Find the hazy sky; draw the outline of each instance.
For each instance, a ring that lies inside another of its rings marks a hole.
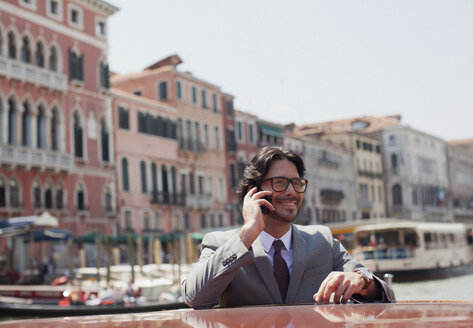
[[[235,96],[235,108],[256,114],[260,117],[274,122],[303,124],[366,115],[402,114],[402,123],[447,140],[473,138],[473,0],[374,0],[370,1],[308,0],[107,0],[121,9],[109,19],[108,29],[110,49],[109,58],[111,69],[119,73],[137,72],[158,60],[175,53],[183,59],[180,70],[193,72],[195,76],[220,86],[222,90]]]

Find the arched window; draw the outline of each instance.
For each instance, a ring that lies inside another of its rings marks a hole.
[[[397,184],[393,186],[392,189],[393,205],[402,205],[402,193],[401,186],[398,184]]]
[[[392,154],[391,157],[391,166],[392,170],[397,170],[398,166],[397,154],[396,156],[396,154]]]
[[[169,201],[169,189],[168,184],[167,169],[165,165],[162,165],[161,170],[162,176],[162,180],[163,198],[165,203],[168,203]]]
[[[21,57],[21,61],[22,61],[26,63],[30,63],[31,61],[31,47],[29,39],[26,35],[22,40]]]
[[[146,169],[146,165],[144,161],[141,161],[140,164],[141,185],[141,189],[142,193],[147,193],[147,182]]]
[[[58,56],[57,52],[56,47],[52,46],[50,47],[49,58],[49,69],[52,71],[57,72],[58,70]]]
[[[8,112],[8,142],[11,146],[16,144],[16,103],[13,97],[9,99],[8,104],[9,107]]]
[[[8,35],[8,57],[12,59],[16,59],[16,40],[15,35],[13,32],[9,32]]]
[[[21,137],[22,135],[21,145],[26,147],[30,147],[31,145],[31,113],[30,106],[28,101],[23,102],[23,112],[21,118]]]
[[[46,125],[45,110],[43,105],[38,106],[37,123],[37,127],[36,131],[37,135],[37,148],[44,149],[46,148]]]
[[[74,50],[70,49],[69,50],[69,76],[71,80],[78,80],[83,81],[83,55],[81,55],[77,54]]]
[[[56,186],[56,208],[59,209],[63,209],[64,205],[63,201],[64,195],[64,189],[62,184],[61,183],[57,183]]]
[[[45,208],[48,209],[52,209],[52,188],[50,183],[48,182],[45,183],[44,192],[44,198]]]
[[[0,177],[0,207],[5,207],[6,205],[6,191],[5,184],[4,180]]]
[[[110,188],[107,186],[106,186],[103,193],[104,207],[105,212],[111,212],[112,210],[112,198]]]
[[[74,142],[74,144],[75,156],[81,158],[83,157],[83,147],[82,124],[81,126],[80,118],[78,113],[77,111],[74,115],[73,122]]]
[[[101,144],[102,150],[101,148],[102,154],[102,161],[107,162],[109,162],[110,158],[109,151],[109,135],[105,120],[105,118],[102,118],[101,123]]]
[[[82,184],[79,184],[77,187],[76,193],[77,205],[77,210],[81,211],[84,210],[85,210],[85,196],[84,189]]]
[[[10,179],[9,182],[9,188],[10,202],[10,206],[14,208],[18,208],[20,204],[19,199],[19,188],[16,180],[14,179]]]
[[[126,158],[123,158],[122,161],[121,165],[122,167],[122,185],[123,191],[130,191],[129,185],[128,166],[128,162]]]
[[[58,108],[54,107],[51,112],[50,131],[51,144],[51,148],[54,152],[59,150],[58,143],[58,116],[57,109]]]
[[[34,181],[33,184],[33,191],[32,189],[33,195],[33,205],[35,209],[41,208],[42,205],[41,200],[41,187],[38,181]]]
[[[44,47],[42,43],[43,42],[38,41],[36,45],[35,56],[35,65],[40,67],[44,67],[45,62],[44,59]]]

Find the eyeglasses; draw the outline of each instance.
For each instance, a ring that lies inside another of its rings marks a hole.
[[[292,179],[284,177],[274,177],[270,178],[262,179],[262,183],[266,181],[270,181],[271,182],[271,186],[274,191],[279,192],[285,191],[288,187],[290,182],[297,193],[304,193],[306,190],[308,182],[308,180],[304,178],[292,178]]]

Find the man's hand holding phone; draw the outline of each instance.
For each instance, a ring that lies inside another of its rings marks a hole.
[[[242,216],[243,214],[244,224],[240,230],[239,234],[242,241],[248,249],[252,246],[251,245],[265,227],[264,219],[265,211],[262,207],[266,207],[268,211],[274,211],[273,205],[264,197],[271,197],[272,193],[271,191],[264,190],[260,191],[258,187],[255,186],[248,191],[244,198],[243,203]]]

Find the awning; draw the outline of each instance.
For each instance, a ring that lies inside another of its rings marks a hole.
[[[113,236],[101,235],[100,242],[105,242],[106,238],[109,238],[110,241],[119,243],[120,244],[126,244],[131,237],[134,242],[138,239],[138,236],[141,236],[143,242],[148,242],[152,237],[158,239],[162,242],[166,242],[178,239],[185,234],[179,233],[173,233],[157,235],[156,236],[152,235],[144,234],[140,235],[135,233],[122,234],[124,235]],[[97,233],[94,232],[92,233],[74,238],[74,242],[78,243],[82,242],[83,243],[96,243]]]
[[[24,227],[29,226],[45,228],[56,227],[58,226],[58,220],[54,217],[49,214],[49,212],[45,212],[39,216],[29,216],[12,218],[8,219],[8,223],[9,223],[11,227]]]
[[[11,218],[6,220],[0,221],[0,236],[5,235],[16,235],[21,234],[33,229],[50,228],[54,228],[58,226],[58,220],[47,212],[45,212],[39,216],[31,216],[19,217]]]
[[[259,127],[262,134],[265,135],[269,135],[275,137],[280,138],[284,137],[284,134],[282,130],[276,127],[267,125],[260,125]]]
[[[40,241],[57,241],[66,240],[72,238],[73,238],[73,234],[70,232],[66,230],[58,229],[46,229],[42,230],[35,230],[33,233],[33,237],[35,242]],[[25,243],[29,243],[29,233],[25,233],[18,236],[25,238]]]

